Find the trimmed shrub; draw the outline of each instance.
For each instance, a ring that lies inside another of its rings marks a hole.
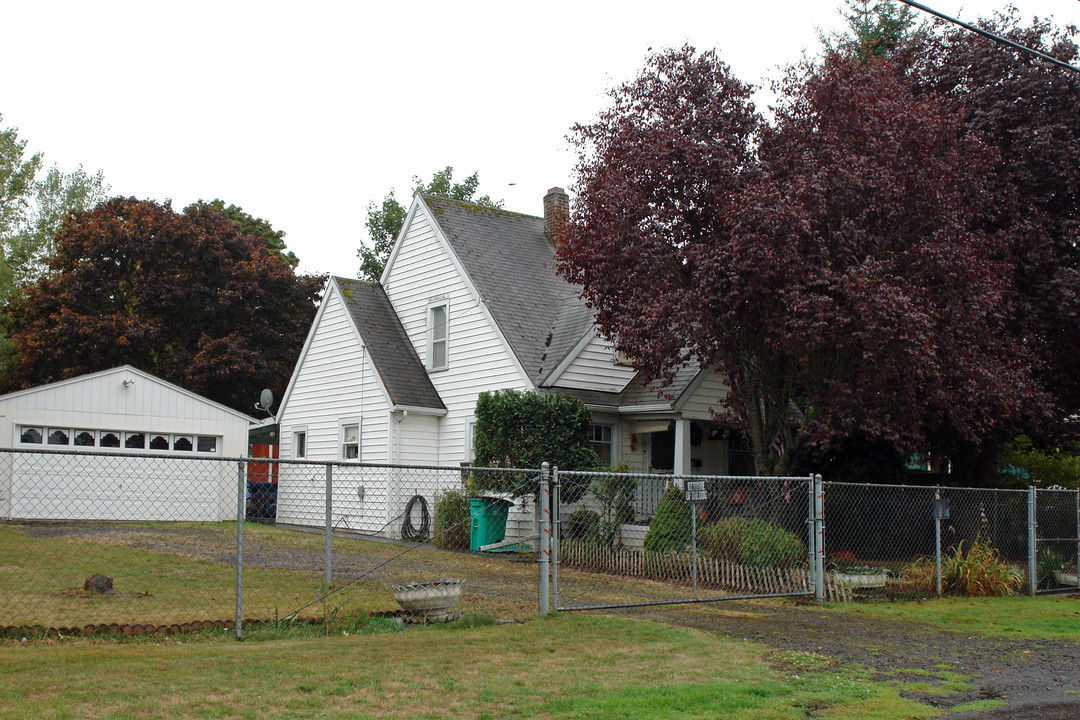
[[[805,558],[807,553],[804,543],[794,534],[776,525],[757,518],[731,517],[699,529],[699,546],[704,552],[717,558],[749,566],[768,567],[783,567],[796,564]]]
[[[508,389],[481,393],[477,401],[475,413],[474,464],[479,467],[539,468],[544,461],[561,470],[572,471],[592,470],[599,465],[599,458],[591,445],[591,413],[580,400],[564,394],[545,395]],[[538,492],[537,483],[522,484],[522,478],[514,474],[500,474],[484,473],[477,476],[480,486],[475,490],[491,492],[512,492],[519,495]],[[573,503],[580,499],[588,488],[588,480],[573,478],[562,482],[561,495],[563,502]]]
[[[685,500],[681,491],[673,485],[664,494],[658,504],[644,541],[644,550],[660,553],[684,550],[691,542],[692,508]]]
[[[470,504],[467,497],[461,492],[450,490],[440,495],[435,504],[434,529],[433,543],[437,546],[449,549],[468,549],[470,545]]]

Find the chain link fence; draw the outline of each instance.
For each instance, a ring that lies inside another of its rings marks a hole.
[[[1080,498],[1075,490],[992,490],[824,483],[815,478],[691,477],[553,471],[547,479],[541,470],[400,466],[91,452],[0,450],[0,628],[5,632],[167,632],[209,626],[233,628],[238,636],[276,623],[322,621],[368,613],[407,614],[418,621],[469,611],[521,619],[550,608],[573,609],[808,594],[822,601],[885,593],[965,592],[970,581],[1030,594],[1075,589],[1080,543]]]
[[[519,618],[535,615],[537,600],[535,549],[539,532],[534,504],[539,471],[468,468],[413,467],[152,455],[0,450],[0,580],[5,590],[0,606],[0,627],[7,633],[164,633],[204,627],[233,627],[238,636],[272,624],[320,621],[367,613],[400,614],[422,621],[464,612],[483,612]]]
[[[1002,594],[1046,592],[1076,587],[1074,569],[1080,548],[1080,519],[1077,490],[1055,489],[1023,490],[824,483],[825,534],[825,576],[841,586],[839,595],[880,593],[921,594]]]
[[[812,478],[713,477],[707,476],[680,477],[610,473],[557,472],[559,497],[554,548],[556,567],[555,606],[567,610],[812,594],[814,590],[812,555]]]

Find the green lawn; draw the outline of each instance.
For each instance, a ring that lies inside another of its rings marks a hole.
[[[973,598],[951,597],[922,601],[851,603],[836,603],[829,606],[829,611],[854,613],[896,620],[907,620],[928,623],[946,630],[988,636],[1057,639],[1077,639],[1080,634],[1080,604],[1076,599],[1061,595],[1040,595],[1035,597],[1021,596],[1013,597]]]
[[[777,720],[804,718],[912,718],[935,716],[936,710],[901,698],[893,688],[867,681],[857,669],[823,668],[815,657],[785,652],[782,670],[770,669],[771,651],[754,644],[645,621],[572,614],[515,624],[454,627],[411,627],[399,632],[234,642],[221,636],[161,641],[8,643],[0,647],[0,718],[580,718],[622,720],[629,718],[681,719],[731,717]]]

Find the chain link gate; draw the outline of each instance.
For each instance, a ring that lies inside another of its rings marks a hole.
[[[815,540],[821,533],[821,510],[813,476],[778,478],[743,476],[680,476],[593,472],[553,471],[551,570],[552,608],[560,610],[583,610],[815,594],[821,566]]]
[[[1076,590],[1078,586],[1078,566],[1080,562],[1080,491],[1061,488],[1033,489],[1029,491],[1031,551],[1028,558],[1029,568],[1029,590],[1030,594],[1067,590]]]

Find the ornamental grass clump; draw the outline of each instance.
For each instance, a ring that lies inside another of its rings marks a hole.
[[[1024,574],[1022,570],[1009,564],[985,537],[980,536],[969,544],[962,540],[950,552],[943,554],[941,562],[942,593],[969,596],[1010,596],[1019,592],[1024,580]],[[934,558],[922,557],[910,564],[903,572],[903,577],[915,590],[932,591],[936,589],[936,571]]]

